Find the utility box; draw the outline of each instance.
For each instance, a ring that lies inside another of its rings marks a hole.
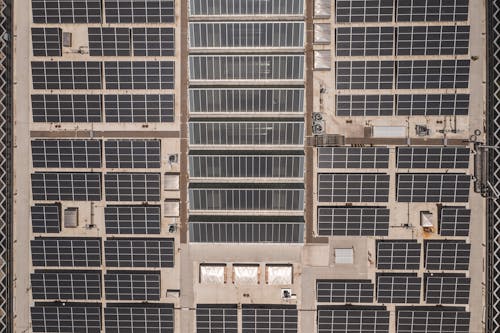
[[[76,228],[78,225],[78,208],[74,207],[70,207],[72,208],[66,208],[64,211],[64,220],[63,218],[65,228]]]
[[[62,32],[62,46],[65,47],[71,47],[72,45],[72,33],[68,32]]]

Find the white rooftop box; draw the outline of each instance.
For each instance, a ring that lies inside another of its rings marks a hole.
[[[407,128],[404,126],[373,126],[372,129],[372,137],[377,138],[406,138],[407,136]]]
[[[226,265],[222,264],[200,264],[200,283],[205,284],[223,284],[226,282],[225,273]]]
[[[238,284],[259,284],[259,274],[260,269],[259,265],[253,264],[254,265],[234,264],[233,267],[233,283]]]
[[[293,283],[293,269],[292,265],[266,265],[266,280],[267,284],[274,285],[289,285]]]

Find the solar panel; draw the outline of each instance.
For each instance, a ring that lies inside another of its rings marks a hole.
[[[469,78],[470,60],[403,60],[397,62],[398,69],[397,74],[397,89],[451,89],[468,88]]]
[[[421,244],[416,241],[410,240],[411,241],[397,240],[380,240],[376,242],[377,246],[377,269],[386,269],[395,270],[399,269],[404,270],[417,270],[420,268]]]
[[[106,206],[104,209],[104,219],[107,234],[160,234],[161,218],[161,213],[160,206]]]
[[[174,61],[104,61],[106,89],[117,89],[121,90],[130,89],[174,89]]]
[[[189,139],[190,145],[303,145],[304,135],[304,122],[286,122],[284,121],[276,122],[195,122],[191,121],[189,124]]]
[[[147,332],[170,333],[174,333],[174,308],[173,304],[149,304],[127,303],[108,303],[104,309],[104,321],[107,333],[134,332]]]
[[[297,332],[298,312],[295,305],[268,305],[246,304],[242,304],[242,333],[262,333],[266,332],[279,333],[277,332],[288,333]]]
[[[60,94],[50,95],[32,94],[31,99],[33,122],[101,122],[101,95],[58,95]]]
[[[317,302],[340,303],[373,303],[374,288],[374,284],[369,280],[316,280],[316,290]]]
[[[104,109],[106,118],[106,122],[174,122],[174,95],[168,94],[154,95],[150,94],[144,95],[127,94],[125,95],[104,95]]]
[[[416,94],[412,95],[397,95],[397,107],[396,114],[400,116],[415,116],[420,115],[431,116],[454,115],[468,115],[469,107],[469,94]]]
[[[364,173],[366,174],[347,173],[318,174],[318,198],[319,202],[387,202],[389,193],[389,175],[385,174]]]
[[[388,168],[389,158],[389,149],[384,147],[318,147],[318,168],[346,168],[351,169]]]
[[[470,284],[470,278],[465,277],[465,275],[456,275],[444,274],[440,275],[432,274],[427,274],[424,276],[425,284],[425,302],[432,304],[469,304]]]
[[[304,190],[302,184],[255,184],[260,187],[250,188],[245,188],[246,184],[220,184],[215,188],[204,188],[202,184],[190,183],[189,194],[189,206],[190,210],[264,210],[268,211],[273,210],[303,210],[304,200]],[[268,188],[274,185],[275,188]]]
[[[425,249],[424,259],[425,257],[425,268],[429,270],[469,270],[470,252],[471,245],[462,241],[425,241],[424,245]]]
[[[304,22],[218,22],[214,23],[210,22],[189,22],[189,41],[191,49],[204,48],[246,48],[250,47],[261,48],[289,48],[304,47]]]
[[[232,15],[251,15],[300,15],[304,14],[304,2],[301,0],[269,0],[265,2],[259,2],[244,0],[190,0],[189,7],[190,11],[189,16],[202,15],[219,16]]]
[[[392,89],[394,81],[394,61],[336,61],[336,89]]]
[[[392,116],[394,112],[394,95],[336,95],[336,115],[339,116]]]
[[[40,238],[38,237],[31,241],[32,262],[33,266],[68,267],[80,267],[101,266],[101,253],[100,238],[75,238],[63,237],[65,238],[50,237]]]
[[[397,202],[468,202],[471,176],[465,174],[439,173],[433,174],[397,174]]]
[[[336,21],[340,23],[370,22],[392,22],[393,18],[393,0],[336,0]]]
[[[158,173],[106,173],[104,176],[106,201],[111,201],[160,201],[160,181],[161,175]]]
[[[174,267],[174,238],[163,238],[159,239],[151,238],[120,238],[118,239],[108,239],[104,241],[106,265],[109,267],[142,267],[146,268],[169,267]]]
[[[377,301],[380,303],[420,303],[421,278],[413,274],[399,274],[385,275],[377,274]]]
[[[31,206],[31,220],[33,233],[59,233],[61,230],[61,217],[60,206],[56,204],[49,205],[39,205]]]
[[[189,77],[190,81],[207,80],[211,81],[216,80],[303,80],[304,76],[304,55],[269,55],[265,56],[253,55],[189,55]]]
[[[336,29],[336,56],[389,56],[393,55],[394,33],[394,27],[340,27]]]
[[[134,56],[174,56],[175,52],[175,28],[160,27],[134,27],[132,29],[133,51]]]
[[[439,211],[439,220],[438,218],[439,234],[442,236],[459,236],[466,237],[469,235],[469,231],[471,219],[471,210],[466,208],[462,206],[454,207],[448,206],[444,206]]]
[[[371,307],[349,306],[317,306],[317,319],[318,333],[347,332],[354,333],[385,333],[389,332],[389,320],[390,314],[385,307]]]
[[[407,26],[397,28],[397,55],[464,55],[468,54],[469,40],[469,36],[470,26]]]
[[[58,89],[84,89],[88,90],[95,89],[101,89],[101,63],[90,61],[31,61],[33,89],[57,90]]]
[[[130,32],[129,28],[103,27],[88,27],[89,53],[90,56],[130,56],[131,52]]]
[[[189,225],[189,240],[193,243],[302,243],[304,236],[304,224],[303,220],[294,220],[293,217],[286,217],[282,218],[278,217],[247,217],[247,220],[237,216],[231,216],[226,218],[219,216],[215,216],[219,221],[214,221],[209,217],[205,216],[195,219],[191,214]]]
[[[31,275],[31,286],[33,299],[74,300],[101,300],[101,275],[100,271],[92,271],[44,270],[36,270]]]
[[[174,0],[104,0],[104,4],[107,23],[174,23],[175,19],[175,11]]]
[[[469,0],[399,0],[397,8],[397,21],[405,21],[409,22],[424,21],[468,21],[468,6]]]
[[[48,23],[52,24],[57,23],[101,23],[101,0],[67,0],[63,1],[57,0],[32,0],[31,2],[33,21],[35,23]]]
[[[228,155],[224,154],[218,155],[193,155],[193,151],[190,151],[189,162],[189,170],[190,178],[202,177],[205,178],[217,178],[221,177],[226,178],[258,178],[262,177],[267,178],[302,178],[304,174],[304,156],[296,155]]]
[[[34,332],[57,332],[61,333],[66,332],[97,333],[101,333],[101,305],[98,303],[64,303],[64,305],[56,303],[40,303],[36,302],[31,308],[31,327]]]
[[[385,207],[318,207],[318,234],[321,236],[388,236],[390,210]]]
[[[225,333],[237,333],[238,331],[237,305],[225,304],[197,304],[196,309],[196,332],[201,333],[208,333],[212,332]]]
[[[106,274],[104,274],[106,300],[126,300],[159,301],[161,292],[160,283],[160,271],[149,271],[145,272],[137,271],[110,271],[109,269]]]
[[[31,140],[32,152],[32,160],[34,168],[101,168],[101,144],[100,140]]]
[[[62,56],[62,30],[59,28],[50,28],[44,27],[42,28],[31,28],[32,46],[34,56]]]
[[[396,323],[398,333],[434,333],[449,332],[464,333],[469,332],[470,318],[470,313],[458,308],[434,308],[430,309],[423,307],[424,308],[414,307],[410,308],[397,308],[396,317],[397,322]]]
[[[250,88],[241,88],[237,89],[223,88],[189,88],[189,110],[191,113],[200,112],[244,113],[249,112],[270,112],[274,113],[283,112],[303,112],[304,108],[304,88],[268,88],[264,89]]]
[[[424,168],[426,169],[431,168],[461,168],[465,169],[469,168],[470,150],[468,147],[397,147],[397,168]]]
[[[161,164],[161,151],[160,140],[105,140],[105,146],[106,168],[160,168]]]
[[[64,172],[59,173],[53,172],[38,172],[31,174],[31,179],[33,200],[58,200],[81,201],[101,201],[101,173],[90,173],[78,172],[74,173]]]

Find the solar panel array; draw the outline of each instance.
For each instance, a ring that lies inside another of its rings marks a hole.
[[[105,143],[105,149],[106,167],[109,168],[159,168],[161,164],[161,153],[160,140],[107,140]]]
[[[417,116],[421,115],[430,116],[457,115],[467,115],[469,107],[469,94],[415,94],[407,95],[403,94],[389,95],[343,95],[336,95],[336,116],[343,116]]]
[[[42,303],[36,302],[31,308],[31,324],[33,332],[70,332],[97,333],[101,333],[101,305],[98,303],[83,303],[60,305],[56,303]]]
[[[413,308],[397,308],[396,319],[397,320],[396,327],[398,333],[436,332],[449,332],[464,333],[469,332],[470,324],[470,313],[458,308],[435,308],[430,310],[427,308],[411,307]]]
[[[318,198],[319,202],[387,202],[389,194],[389,174],[363,173],[340,173],[330,174],[322,173],[318,175]]]
[[[44,27],[42,28],[32,28],[31,32],[33,47],[33,56],[62,56],[62,33],[61,29],[57,28],[48,28]]]
[[[82,90],[101,89],[102,85],[101,80],[102,67],[100,62],[92,61],[31,61],[33,89],[38,90],[59,90],[63,89],[74,90]]]
[[[242,306],[242,333],[249,333],[263,332],[289,333],[298,332],[298,312],[295,305],[266,305],[246,304]]]
[[[38,237],[31,241],[31,250],[33,266],[62,267],[86,267],[101,266],[101,246],[99,238],[93,238],[45,237]]]
[[[388,168],[389,160],[389,149],[384,147],[318,147],[318,168],[338,168],[355,169],[384,168]]]
[[[104,220],[107,234],[160,234],[161,222],[161,211],[160,206],[106,206],[104,209]]]
[[[470,252],[470,247],[472,246],[464,241],[454,241],[448,240],[438,241],[440,240],[432,241],[429,240],[424,243],[424,247],[425,251],[424,255],[425,261],[425,268],[429,270],[469,270]]]
[[[414,241],[390,240],[379,240],[377,243],[377,269],[400,270],[417,270],[420,268],[421,244]]]
[[[471,210],[461,206],[454,207],[450,206],[445,206],[440,209],[439,214],[438,224],[439,228],[439,234],[442,236],[458,236],[467,237],[469,234],[470,225],[471,221]]]
[[[469,167],[470,151],[469,147],[412,147],[397,147],[397,168],[421,168],[425,169],[440,168],[450,169],[459,168],[467,169]]]
[[[444,274],[442,275],[427,275],[424,277],[425,285],[425,299],[427,303],[438,304],[449,304],[453,305],[462,304],[469,304],[470,286],[470,278],[466,277],[463,275],[454,275]]]
[[[390,210],[384,207],[320,207],[318,209],[318,225],[317,229],[320,236],[388,236],[389,232],[389,222]]]
[[[84,122],[100,122],[102,118],[101,113],[101,95],[96,95],[56,94],[52,95],[46,94],[31,94],[31,101],[33,121],[37,123],[42,122],[59,122],[63,123]]]
[[[62,2],[58,0],[31,0],[33,23],[48,23],[52,24],[57,23],[102,23],[101,12],[101,0],[71,0]]]
[[[134,304],[108,303],[104,310],[104,324],[106,328],[106,332],[117,333],[125,331],[134,332],[147,332],[170,333],[174,333],[174,309],[172,304]]]
[[[380,303],[420,303],[421,281],[421,277],[417,277],[416,274],[396,274],[388,275],[377,275],[377,301]]]
[[[174,267],[174,240],[171,238],[118,238],[116,239],[108,239],[104,241],[104,245],[106,264],[109,267],[125,267],[129,268],[134,267],[154,268],[165,267]]]
[[[160,287],[161,276],[174,266],[174,233],[162,238],[162,228],[162,176],[159,170],[166,159],[161,155],[164,134],[154,134],[156,129],[144,123],[173,123],[175,119],[175,71],[176,39],[175,22],[176,12],[174,0],[31,0],[31,83],[35,93],[30,95],[32,123],[31,160],[33,171],[31,175],[31,223],[34,236],[30,243],[32,265],[31,280],[31,296],[33,300],[30,326],[34,332],[151,332],[174,333],[174,306],[166,303]],[[76,128],[80,133],[74,137],[65,132],[64,125]],[[120,123],[119,127],[112,125],[82,125],[77,123]],[[142,302],[162,300],[162,304]],[[145,132],[140,138],[134,131]],[[73,59],[77,52],[83,59]]]
[[[101,142],[97,140],[31,140],[33,168],[101,168]]]
[[[138,201],[142,202],[149,201],[160,201],[160,193],[161,175],[158,173],[124,173],[108,173],[104,174],[105,196],[107,201]]]
[[[108,270],[104,277],[105,294],[107,300],[123,300],[156,301],[160,300],[160,272],[150,271],[146,272],[134,271],[112,271]]]
[[[50,205],[36,205],[31,207],[31,219],[32,229],[34,233],[59,233],[61,230],[61,215],[60,206],[56,204],[52,204]]]
[[[410,174],[397,173],[397,202],[468,202],[469,196],[469,191],[471,176],[466,174],[442,173]]]
[[[385,307],[371,307],[349,306],[317,306],[317,319],[318,333],[344,332],[361,333],[384,333],[389,332],[389,320],[390,314]]]
[[[160,122],[174,122],[174,95],[165,94],[157,95],[148,93],[143,95],[136,94],[118,95],[104,95],[104,109],[106,122],[112,123],[133,122],[151,122],[155,123]]]
[[[213,332],[228,333],[238,333],[238,324],[237,307],[236,305],[212,304],[197,304],[196,309],[196,332],[201,333],[209,333]]]
[[[369,280],[317,280],[316,284],[317,302],[340,303],[372,303],[374,294],[374,284]]]
[[[45,270],[36,270],[31,275],[31,284],[33,299],[40,300],[101,300],[101,276],[100,271],[91,271]]]
[[[104,0],[105,13],[107,23],[175,23],[175,8],[174,10],[175,0]]]

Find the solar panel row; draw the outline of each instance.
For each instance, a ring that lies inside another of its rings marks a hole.
[[[467,115],[469,110],[469,94],[413,94],[409,95],[405,94],[385,95],[343,95],[336,95],[336,116],[391,116],[395,115],[400,116],[423,116]]]
[[[74,90],[83,89],[90,90],[94,89],[98,90],[103,88],[102,78],[105,78],[105,89],[174,89],[174,61],[106,61],[103,63],[95,61],[33,61],[31,64],[32,71],[33,89],[56,90],[67,89]]]
[[[106,23],[173,23],[175,18],[174,7],[174,0],[104,0],[105,18]],[[64,2],[56,0],[32,0],[32,14],[34,23],[104,23],[101,10],[101,0],[69,0]]]
[[[384,26],[380,27],[376,26],[368,27],[338,27],[336,30],[336,47],[335,49],[337,57],[360,56],[390,56],[395,55],[400,56],[413,55],[467,55],[468,53],[470,26],[400,26],[396,28]]]
[[[468,88],[469,80],[469,72],[470,60],[421,60],[377,61],[373,60],[363,61],[355,61],[337,61],[335,66],[336,70],[336,89],[340,90],[371,89],[455,89]]]
[[[457,21],[467,21],[468,17],[468,0],[401,0],[396,2],[392,0],[377,0],[373,1],[361,0],[338,0],[336,3],[336,9],[335,13],[337,22],[342,23],[375,22],[392,22],[394,18],[398,22],[425,22],[448,21],[452,22]],[[395,11],[395,18],[392,17]]]

